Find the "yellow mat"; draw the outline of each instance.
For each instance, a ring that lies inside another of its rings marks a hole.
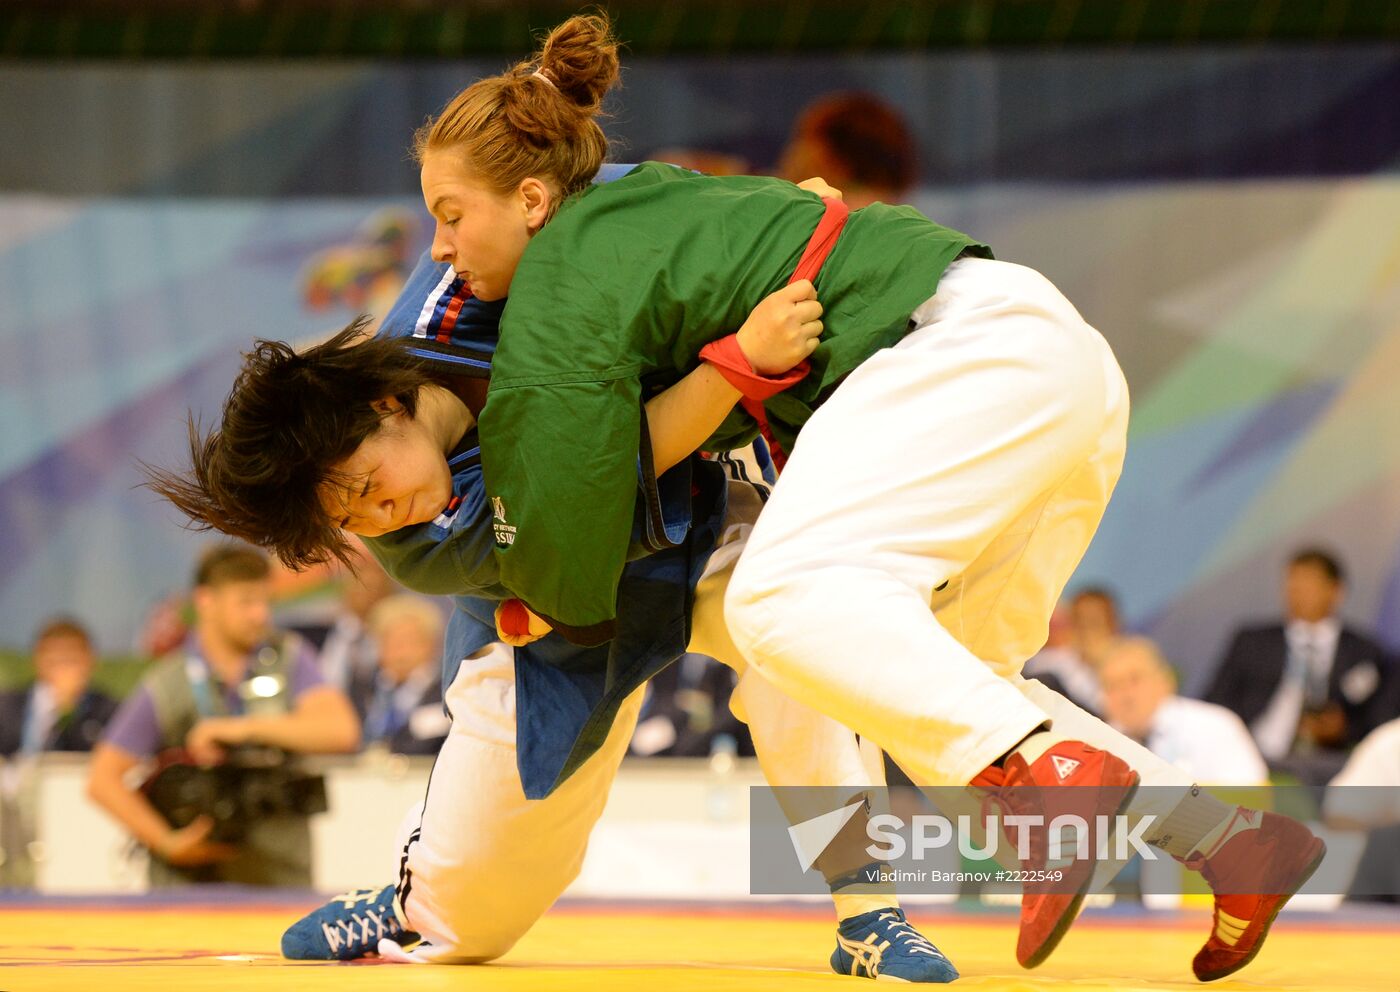
[[[137,905],[112,908],[0,908],[0,991],[76,990],[106,992],[285,989],[300,992],[368,990],[510,992],[593,990],[663,992],[866,988],[825,970],[832,944],[832,925],[822,917],[797,913],[658,911],[562,907],[551,913],[501,962],[478,967],[404,966],[365,962],[343,964],[283,962],[277,954],[277,937],[301,908],[149,908]],[[1020,992],[1109,990],[1120,992],[1202,989],[1190,975],[1189,962],[1210,924],[1206,914],[1155,920],[1081,919],[1047,965],[1029,973],[1014,963],[1015,916],[976,917],[914,912],[913,919],[956,963],[964,975],[955,988]],[[1370,922],[1353,928],[1283,919],[1256,962],[1233,978],[1208,987],[1220,990],[1297,990],[1301,992],[1363,992],[1400,989],[1400,931]]]

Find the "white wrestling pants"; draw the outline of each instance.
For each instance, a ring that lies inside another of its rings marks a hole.
[[[639,690],[624,703],[605,745],[547,799],[529,801],[524,795],[517,767],[513,649],[498,643],[465,660],[445,697],[453,725],[433,768],[425,801],[406,818],[396,849],[405,852],[399,888],[408,925],[423,935],[425,942],[407,953],[385,943],[386,955],[396,961],[477,964],[503,955],[559,897],[581,868],[591,830],[605,807],[610,787],[634,729],[644,690]],[[751,486],[731,484],[731,505],[722,539],[697,589],[691,649],[720,659],[740,671],[734,710],[749,723],[761,765],[771,785],[850,785],[852,793],[883,781],[880,768],[867,769],[854,734],[839,723],[801,706],[745,672],[722,621],[727,582],[761,504]]]
[[[1190,785],[1190,779],[1059,695],[1018,676],[1022,666],[1045,642],[1053,606],[1090,543],[1122,469],[1129,409],[1127,386],[1109,346],[1045,277],[1023,266],[968,257],[951,264],[933,297],[912,314],[916,328],[896,346],[878,352],[851,373],[804,427],[729,585],[726,616],[735,640],[753,670],[791,697],[840,721],[889,752],[920,786],[962,786],[1048,719],[1057,734],[1108,748],[1129,762],[1149,785]]]

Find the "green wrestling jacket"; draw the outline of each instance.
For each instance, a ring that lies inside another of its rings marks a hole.
[[[643,400],[693,370],[703,345],[737,330],[760,300],[787,282],[825,209],[820,198],[783,181],[757,177],[708,177],[657,163],[644,163],[623,177],[570,198],[528,246],[510,288],[480,427],[483,464],[502,583],[531,607],[585,644],[607,638],[616,610],[616,591],[633,529],[639,482],[644,505],[655,501]],[[991,257],[988,248],[927,219],[911,208],[877,204],[852,213],[815,281],[826,329],[805,380],[764,404],[774,435],[787,449],[814,409],[867,357],[904,337],[912,311],[932,295],[945,268],[964,251]],[[757,430],[752,418],[737,409],[706,446],[721,451],[749,442]]]

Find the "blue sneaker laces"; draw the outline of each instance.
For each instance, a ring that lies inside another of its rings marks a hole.
[[[282,950],[285,957],[303,960],[348,960],[364,956],[377,950],[380,939],[396,939],[407,933],[395,910],[395,888],[391,885],[380,889],[353,890],[335,897],[294,924],[282,936]]]

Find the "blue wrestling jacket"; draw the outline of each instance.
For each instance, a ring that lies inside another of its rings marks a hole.
[[[610,642],[588,648],[571,643],[556,632],[515,651],[518,767],[527,798],[546,797],[603,744],[624,699],[681,655],[689,642],[693,592],[716,541],[724,516],[728,475],[722,465],[693,458],[663,475],[657,488],[666,541],[646,540],[654,516],[638,510],[635,556],[625,569],[619,589],[617,626]],[[453,596],[455,607],[444,638],[443,695],[465,659],[496,640],[494,610],[510,593],[500,585],[493,550],[493,522],[482,479],[479,448],[470,434],[450,457],[454,498],[437,520],[365,541],[393,578],[412,590]],[[504,301],[486,302],[475,299],[447,265],[433,262],[425,253],[380,328],[380,336],[413,337],[412,351],[447,376],[488,377]],[[672,546],[648,553],[659,544]]]

